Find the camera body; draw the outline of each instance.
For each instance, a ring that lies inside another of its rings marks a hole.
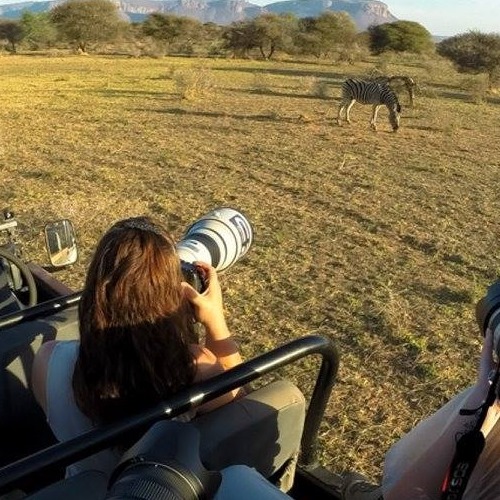
[[[493,335],[493,348],[496,354],[500,356],[500,280],[497,280],[488,287],[486,295],[477,302],[476,309],[476,319],[483,337],[485,335],[487,328],[491,328]]]
[[[190,226],[183,237],[175,247],[181,261],[181,269],[185,279],[189,283],[200,293],[204,291],[208,284],[202,271],[194,263],[198,261],[210,264],[218,271],[223,271],[231,267],[247,253],[253,241],[253,229],[247,218],[236,209],[228,207],[220,207],[203,216]]]
[[[181,270],[185,281],[191,285],[198,293],[202,293],[206,290],[208,283],[203,273],[195,264],[181,260]]]

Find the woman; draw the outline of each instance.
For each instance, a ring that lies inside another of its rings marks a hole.
[[[207,379],[241,363],[241,357],[226,324],[221,290],[215,269],[207,264],[196,263],[209,284],[202,295],[184,282],[173,239],[161,225],[147,217],[137,217],[120,221],[112,226],[100,241],[90,265],[79,305],[80,340],[65,342],[50,341],[42,345],[34,360],[32,384],[35,397],[44,410],[55,436],[61,441],[68,440],[100,424],[104,424],[151,407],[193,383]],[[91,468],[110,473],[118,457],[118,453],[108,450],[71,466],[66,473],[70,475]],[[202,406],[196,411],[208,411],[234,399],[239,391],[233,391]],[[204,326],[206,334],[205,347],[199,344],[195,328],[196,320]],[[191,418],[195,412],[191,412],[184,418]]]

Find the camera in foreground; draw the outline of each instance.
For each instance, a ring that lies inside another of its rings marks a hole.
[[[218,271],[223,271],[231,267],[247,253],[253,243],[253,229],[249,221],[241,212],[229,207],[220,207],[203,216],[190,226],[183,237],[176,246],[177,252],[181,260],[181,267],[185,280],[201,293],[206,289],[207,284],[203,274],[193,262],[201,261],[211,265]]]
[[[493,348],[496,354],[500,356],[500,280],[496,280],[493,284],[489,286],[486,295],[477,302],[476,309],[476,318],[481,332],[484,336],[488,328],[490,328],[493,334]]]
[[[111,486],[105,498],[109,500],[151,500],[208,500],[213,498],[222,481],[220,472],[207,470],[202,464],[199,453],[200,445],[200,437],[199,432],[193,425],[172,421],[162,421],[153,425],[141,439],[125,453],[112,475],[110,482]]]
[[[201,461],[200,451],[201,433],[192,423],[184,423],[172,421],[160,421],[153,425],[133,447],[126,451],[111,477],[105,500],[210,500],[218,498],[236,498],[240,492],[244,498],[276,500],[292,498],[283,493],[254,469],[247,465],[231,464],[219,470],[208,470]]]

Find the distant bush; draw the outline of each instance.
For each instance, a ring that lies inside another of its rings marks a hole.
[[[470,31],[470,32],[445,39],[437,45],[437,50],[439,54],[453,61],[458,71],[472,74],[486,73],[488,76],[490,89],[498,80],[500,73],[500,35],[483,33],[476,31]]]
[[[330,85],[326,82],[316,78],[311,88],[311,94],[321,99],[331,99],[331,89]]]
[[[201,67],[196,68],[186,68],[174,70],[172,77],[178,94],[181,99],[190,100],[196,100],[205,97],[211,93],[216,88],[211,72],[207,68]]]
[[[489,84],[487,79],[483,77],[476,77],[470,76],[463,79],[461,83],[461,87],[466,90],[467,90],[469,94],[472,101],[477,104],[480,104],[484,102],[489,90]]]

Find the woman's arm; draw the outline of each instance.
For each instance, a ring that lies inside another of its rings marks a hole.
[[[198,346],[191,346],[196,359],[197,371],[195,382],[208,379],[240,364],[242,360],[237,343],[232,336],[227,326],[224,314],[222,294],[216,271],[213,267],[206,264],[197,262],[196,264],[205,274],[208,285],[206,290],[201,294],[187,283],[182,283],[184,294],[193,306],[196,319],[205,326],[206,335],[205,348]],[[240,388],[229,392],[199,407],[197,411],[204,412],[210,411],[231,401],[245,392]]]
[[[222,373],[225,371],[223,367],[218,361],[215,355],[209,350],[198,345],[192,345],[191,349],[196,360],[197,371],[194,382],[199,382],[206,380]],[[197,410],[198,413],[204,413],[215,409],[227,403],[244,394],[243,389],[235,389],[198,407]]]
[[[206,347],[213,353],[224,370],[234,367],[242,362],[238,346],[228,329],[224,315],[222,294],[216,271],[213,267],[203,263],[197,262],[196,265],[203,270],[207,278],[208,287],[201,295],[192,287],[187,283],[182,284],[185,296],[190,301],[193,306],[197,320],[204,325],[206,332]]]
[[[46,414],[47,405],[46,396],[46,387],[49,361],[57,341],[47,341],[41,345],[35,356],[32,367],[31,386],[33,392],[36,400],[40,405]]]
[[[468,390],[455,398],[417,426],[393,446],[387,454],[384,465],[383,492],[384,500],[398,500],[403,498],[432,499],[440,497],[440,488],[455,452],[457,437],[472,429],[476,422],[477,415],[460,415],[460,409],[476,409],[485,401],[489,388],[489,374],[495,366],[493,359],[493,340],[491,332],[487,331],[483,344],[479,369],[476,384]]]

